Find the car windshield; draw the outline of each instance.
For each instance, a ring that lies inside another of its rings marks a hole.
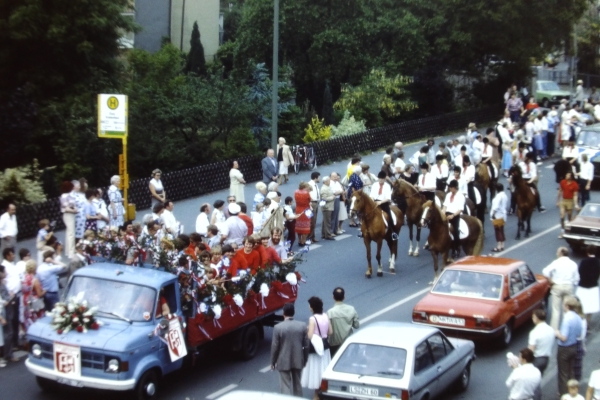
[[[445,270],[437,281],[432,291],[434,293],[448,294],[466,297],[484,299],[491,299],[498,300],[502,292],[502,275],[481,272],[454,270]]]
[[[548,81],[550,82],[539,82],[539,90],[544,91],[559,91],[561,90],[557,83],[552,81]]]
[[[580,211],[579,216],[585,217],[589,217],[600,218],[600,205],[596,204],[589,204],[589,203]]]
[[[406,363],[406,349],[367,344],[351,343],[345,350],[333,368],[333,371],[344,373],[355,374],[363,376],[383,377],[393,379],[400,379],[403,377]]]
[[[579,133],[577,140],[578,147],[579,146],[593,147],[596,148],[600,146],[600,132],[596,131],[588,130],[584,130]]]
[[[149,320],[157,303],[156,290],[149,287],[103,279],[80,276],[77,276],[72,279],[65,298],[75,297],[79,296],[88,302],[89,306],[98,308],[97,316],[124,319],[134,321],[142,321]]]

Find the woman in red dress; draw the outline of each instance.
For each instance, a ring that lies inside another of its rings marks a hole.
[[[313,188],[306,182],[300,182],[298,190],[295,191],[294,196],[296,204],[296,215],[300,215],[300,217],[296,219],[295,230],[296,233],[299,237],[298,245],[302,247],[305,245],[306,237],[310,234],[311,220],[305,213],[306,209],[310,209],[310,202],[311,200],[309,191]]]

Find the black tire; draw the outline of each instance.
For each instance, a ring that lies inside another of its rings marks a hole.
[[[312,156],[314,157],[309,161],[308,166],[309,170],[315,170],[317,168],[317,164],[316,157]]]
[[[469,385],[470,381],[470,363],[468,363],[461,373],[461,374],[454,384],[454,389],[459,393],[466,391]]]
[[[158,390],[158,380],[159,380],[157,372],[154,370],[148,370],[143,374],[138,383],[135,389],[135,395],[138,400],[148,400],[153,399],[157,397],[156,395]]]
[[[507,348],[510,343],[512,339],[513,333],[513,321],[511,320],[507,322],[502,330],[502,334],[499,339],[499,344],[501,348]]]
[[[294,158],[294,170],[296,174],[299,174],[300,170],[300,161],[298,157],[298,155],[297,154]]]
[[[260,331],[256,325],[249,325],[245,330],[242,336],[242,341],[240,353],[241,360],[249,360],[253,358],[256,354],[258,349],[258,345],[260,340]]]
[[[43,391],[48,392],[52,392],[56,391],[59,387],[59,386],[56,382],[49,379],[36,376],[36,382],[37,384]]]

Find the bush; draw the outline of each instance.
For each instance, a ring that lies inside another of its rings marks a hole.
[[[317,117],[313,117],[311,124],[309,124],[305,130],[305,135],[303,139],[304,142],[307,143],[318,141],[326,140],[331,137],[331,127],[329,124],[328,126],[324,125],[324,119],[321,120]]]
[[[344,114],[342,119],[337,127],[332,126],[332,137],[337,137],[351,135],[366,131],[365,120],[357,121],[355,120],[354,116],[351,116],[349,111],[345,109]]]
[[[47,200],[40,181],[41,171],[39,170],[37,160],[34,160],[33,165],[28,165],[11,169],[7,169],[3,172],[0,172],[0,202],[6,203],[11,202],[19,205],[42,202]]]

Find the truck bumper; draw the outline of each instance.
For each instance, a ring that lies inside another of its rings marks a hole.
[[[75,378],[68,378],[61,374],[59,374],[53,370],[34,364],[28,358],[25,363],[25,365],[30,372],[36,376],[54,381],[71,386],[93,388],[107,390],[122,391],[126,391],[134,389],[136,384],[135,379],[132,379],[123,381],[86,377],[82,376]]]

